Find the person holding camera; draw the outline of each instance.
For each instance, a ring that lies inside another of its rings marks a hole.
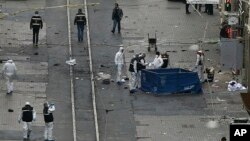
[[[50,104],[47,102],[45,102],[44,105],[43,113],[44,117],[45,125],[44,136],[44,140],[47,141],[54,141],[53,138],[53,130],[52,132],[53,128],[54,121],[53,112],[55,111],[55,107],[54,104]]]

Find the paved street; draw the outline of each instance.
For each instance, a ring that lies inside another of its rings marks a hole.
[[[170,58],[170,68],[178,67],[188,69],[193,69],[196,58],[196,52],[188,48],[193,45],[199,45],[205,52],[206,60],[206,67],[215,66],[215,82],[203,85],[204,94],[179,94],[157,97],[152,94],[139,91],[134,95],[129,95],[128,81],[120,86],[113,82],[108,85],[103,84],[101,80],[95,79],[95,85],[100,141],[217,141],[223,136],[229,137],[229,123],[235,118],[248,116],[242,105],[241,99],[238,92],[233,93],[227,91],[227,83],[232,79],[231,72],[222,70],[219,74],[220,66],[220,51],[218,46],[219,34],[219,11],[215,8],[213,16],[204,13],[198,14],[190,7],[191,14],[185,15],[185,5],[181,2],[161,0],[134,0],[118,1],[124,13],[121,34],[111,34],[112,24],[111,16],[114,5],[114,0],[87,0],[88,3],[101,3],[96,5],[88,5],[90,36],[90,43],[92,51],[93,69],[94,77],[100,72],[111,74],[111,78],[115,80],[116,70],[114,63],[114,55],[122,45],[125,49],[126,67],[124,71],[124,76],[130,76],[127,70],[131,58],[135,53],[146,52],[146,62],[152,62],[155,55],[154,50],[148,53],[148,32],[152,37],[156,32],[158,50],[162,52],[168,51]],[[42,141],[44,125],[42,110],[44,101],[48,100],[56,104],[54,135],[56,141],[73,141],[73,124],[71,96],[70,67],[64,62],[70,58],[69,52],[67,16],[67,11],[65,7],[38,10],[44,21],[44,27],[40,32],[38,48],[32,47],[32,32],[29,28],[30,17],[34,14],[35,8],[57,6],[66,4],[66,0],[48,0],[6,1],[0,0],[3,13],[17,13],[13,15],[8,15],[0,21],[0,69],[8,57],[12,58],[17,66],[18,76],[14,83],[14,93],[6,96],[6,85],[4,79],[0,79],[0,141],[22,141],[22,125],[17,123],[17,118],[26,101],[30,102],[36,110],[38,115],[37,119],[34,123],[31,140]],[[87,42],[86,29],[84,36],[84,43],[77,43],[77,28],[73,24],[74,17],[79,7],[70,7],[72,55],[77,61],[77,65],[73,67],[73,91],[75,96],[76,126],[76,141],[95,141],[95,129],[94,125],[89,62],[89,53],[87,49]],[[218,127],[211,129],[206,125],[212,121],[218,121]],[[82,0],[71,0],[70,4],[83,4]],[[21,13],[22,9],[31,9]],[[14,112],[8,112],[10,108]],[[200,44],[202,40],[206,43]]]

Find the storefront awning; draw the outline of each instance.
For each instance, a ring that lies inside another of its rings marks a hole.
[[[187,0],[187,3],[192,4],[219,4],[219,0]]]

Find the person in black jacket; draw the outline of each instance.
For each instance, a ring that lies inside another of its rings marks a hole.
[[[123,16],[123,12],[121,8],[120,9],[118,3],[115,3],[115,8],[113,10],[112,16],[113,24],[113,28],[111,32],[114,33],[115,31],[116,26],[118,23],[118,33],[120,33],[121,27],[121,26],[120,22]]]
[[[138,68],[139,54],[137,54],[134,56],[133,57],[130,62],[129,69],[130,74],[131,72],[130,87],[130,93],[135,93],[136,91],[137,86],[138,88]]]
[[[167,68],[169,63],[169,55],[167,54],[167,50],[163,55],[162,53],[163,65],[162,64],[161,68]]]
[[[24,108],[23,106],[22,111],[20,115],[19,116],[18,121],[20,124],[21,120],[23,123],[23,140],[25,141],[29,140],[31,131],[32,131],[31,127],[32,123],[32,121],[35,121],[36,119],[36,113],[32,106],[31,106],[29,102],[26,102]]]
[[[78,9],[78,12],[75,17],[74,21],[74,25],[78,24],[77,25],[78,35],[78,42],[82,42],[83,40],[84,27],[86,24],[86,19],[85,15],[82,11],[82,9]]]
[[[189,12],[189,5],[191,5],[187,3],[187,0],[185,0],[185,4],[186,14],[190,14],[192,12]]]
[[[44,137],[45,141],[54,141],[53,138],[53,130],[52,132],[53,128],[54,120],[53,113],[51,112],[55,111],[55,107],[54,104],[50,104],[47,102],[45,102],[44,105],[43,113],[44,117],[45,124]]]
[[[33,16],[32,17],[30,23],[30,29],[33,29],[33,45],[34,45],[38,46],[39,32],[39,30],[43,28],[43,22],[41,17],[38,12],[39,11],[35,11],[35,15]]]

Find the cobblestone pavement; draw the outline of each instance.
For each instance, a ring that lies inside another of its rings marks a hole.
[[[46,91],[48,72],[48,62],[40,60],[37,53],[42,54],[42,49],[36,49],[28,48],[32,46],[32,32],[29,28],[29,21],[32,14],[33,16],[33,10],[28,12],[19,13],[18,11],[25,9],[28,9],[44,5],[44,1],[5,1],[2,5],[2,12],[7,13],[13,13],[17,12],[16,15],[9,15],[4,19],[0,19],[0,61],[1,59],[0,67],[1,69],[8,57],[14,60],[18,70],[17,72],[18,76],[14,83],[14,91],[12,95],[6,95],[6,83],[4,79],[0,79],[0,114],[1,112],[0,121],[0,141],[14,141],[22,140],[22,124],[19,124],[17,120],[18,117],[21,112],[21,108],[24,106],[26,101],[29,101],[36,111],[37,113],[37,120],[33,124],[33,132],[30,139],[42,139],[43,135],[42,131],[44,127],[43,114],[42,115],[43,104],[46,99]],[[45,43],[45,30],[40,30],[40,46]],[[46,29],[46,22],[44,25],[44,29]],[[12,108],[13,112],[9,112]]]
[[[139,93],[132,97],[132,110],[128,109],[130,105],[130,99],[123,95],[121,97],[115,93],[110,93],[115,88],[106,86],[100,93],[102,99],[111,99],[117,96],[120,101],[118,101],[108,103],[106,109],[112,109],[120,103],[120,107],[116,107],[120,113],[124,113],[124,117],[128,117],[127,111],[131,112],[135,117],[126,119],[133,123],[134,118],[136,126],[136,140],[142,141],[216,141],[223,136],[228,136],[228,125],[234,118],[247,116],[238,93],[230,93],[226,91],[227,82],[232,79],[231,73],[227,71],[217,72],[220,70],[219,57],[220,52],[217,44],[219,29],[219,12],[215,9],[213,17],[202,13],[200,16],[192,10],[190,15],[185,14],[185,5],[182,3],[163,0],[127,0],[125,1],[118,1],[123,9],[124,13],[124,18],[122,22],[122,40],[118,37],[113,37],[116,42],[123,41],[123,45],[126,49],[126,62],[129,62],[134,53],[145,52],[147,54],[146,61],[151,62],[154,56],[154,50],[148,52],[147,33],[154,37],[155,31],[157,36],[157,45],[160,52],[168,51],[170,56],[170,66],[192,69],[195,61],[195,52],[189,49],[190,46],[199,44],[205,35],[204,41],[208,43],[201,44],[206,54],[206,66],[212,66],[216,68],[215,82],[211,84],[211,91],[206,83],[204,86],[204,94],[200,95],[175,95],[160,97],[155,97],[149,94]],[[30,19],[32,12],[23,12],[22,15],[10,16],[3,20],[0,20],[0,26],[6,28],[0,28],[0,59],[5,61],[8,55],[14,60],[18,68],[18,78],[14,83],[15,89],[13,95],[7,97],[6,92],[5,82],[2,78],[0,81],[0,113],[4,113],[0,115],[0,141],[7,141],[20,140],[22,127],[17,122],[17,117],[25,101],[29,100],[36,110],[38,114],[38,118],[34,125],[35,131],[40,133],[31,138],[42,140],[42,104],[46,98],[46,93],[48,78],[48,62],[43,46],[46,41],[46,30],[41,30],[40,40],[41,48],[31,49],[25,48],[31,46],[31,31],[26,29],[30,26],[26,19]],[[5,1],[3,8],[6,13],[12,13],[24,9],[45,6],[44,1],[30,0],[32,1]],[[206,127],[210,121],[217,121],[219,126],[213,129]],[[120,134],[115,132],[113,128],[115,135],[109,134],[108,139],[118,140]],[[103,37],[103,44],[109,45],[110,36]],[[128,123],[120,123],[120,119],[116,119],[116,125],[124,126]],[[126,138],[129,129],[120,129]],[[101,28],[96,36],[103,36],[99,32],[105,30]],[[123,111],[121,110],[125,104],[128,107]],[[8,112],[8,109],[13,109],[15,112]],[[102,61],[102,58],[97,58],[96,61]],[[60,40],[56,40],[57,44],[61,44]],[[207,28],[206,35],[204,30],[207,24]],[[62,36],[55,33],[59,39]],[[117,92],[124,90],[120,87]],[[64,131],[63,126],[59,131]],[[101,22],[96,24],[98,28]],[[2,61],[0,68],[4,65]],[[43,10],[40,15],[44,15]],[[40,55],[35,55],[38,51]],[[110,128],[113,123],[109,123]],[[106,98],[103,93],[107,94]],[[109,93],[113,97],[109,97]]]
[[[185,5],[179,2],[156,0],[141,0],[131,1],[129,0],[120,2],[124,12],[124,17],[122,25],[123,33],[122,31],[123,44],[126,49],[126,55],[127,69],[131,58],[133,54],[142,52],[146,53],[146,60],[149,62],[153,61],[155,55],[153,47],[150,52],[147,51],[148,43],[148,32],[151,38],[156,32],[158,51],[163,52],[168,51],[170,58],[170,67],[176,67],[185,68],[190,70],[194,67],[196,59],[196,52],[190,49],[191,46],[198,45],[205,51],[206,61],[206,67],[214,67],[216,72],[215,77],[216,82],[203,85],[204,94],[200,96],[167,96],[159,100],[156,98],[141,92],[137,93],[133,102],[135,110],[134,114],[137,125],[136,127],[137,133],[137,139],[141,141],[160,141],[164,140],[171,141],[214,141],[218,140],[223,136],[229,136],[228,124],[235,118],[248,116],[243,108],[239,93],[233,93],[227,92],[227,84],[232,78],[231,72],[226,70],[219,73],[220,67],[220,53],[218,41],[219,39],[219,12],[216,8],[212,16],[202,13],[200,15],[190,8],[191,14],[185,15]],[[218,121],[218,127],[214,129],[209,128],[205,125],[212,121]],[[159,104],[153,104],[149,101],[158,101]],[[200,41],[204,41],[201,45]]]

